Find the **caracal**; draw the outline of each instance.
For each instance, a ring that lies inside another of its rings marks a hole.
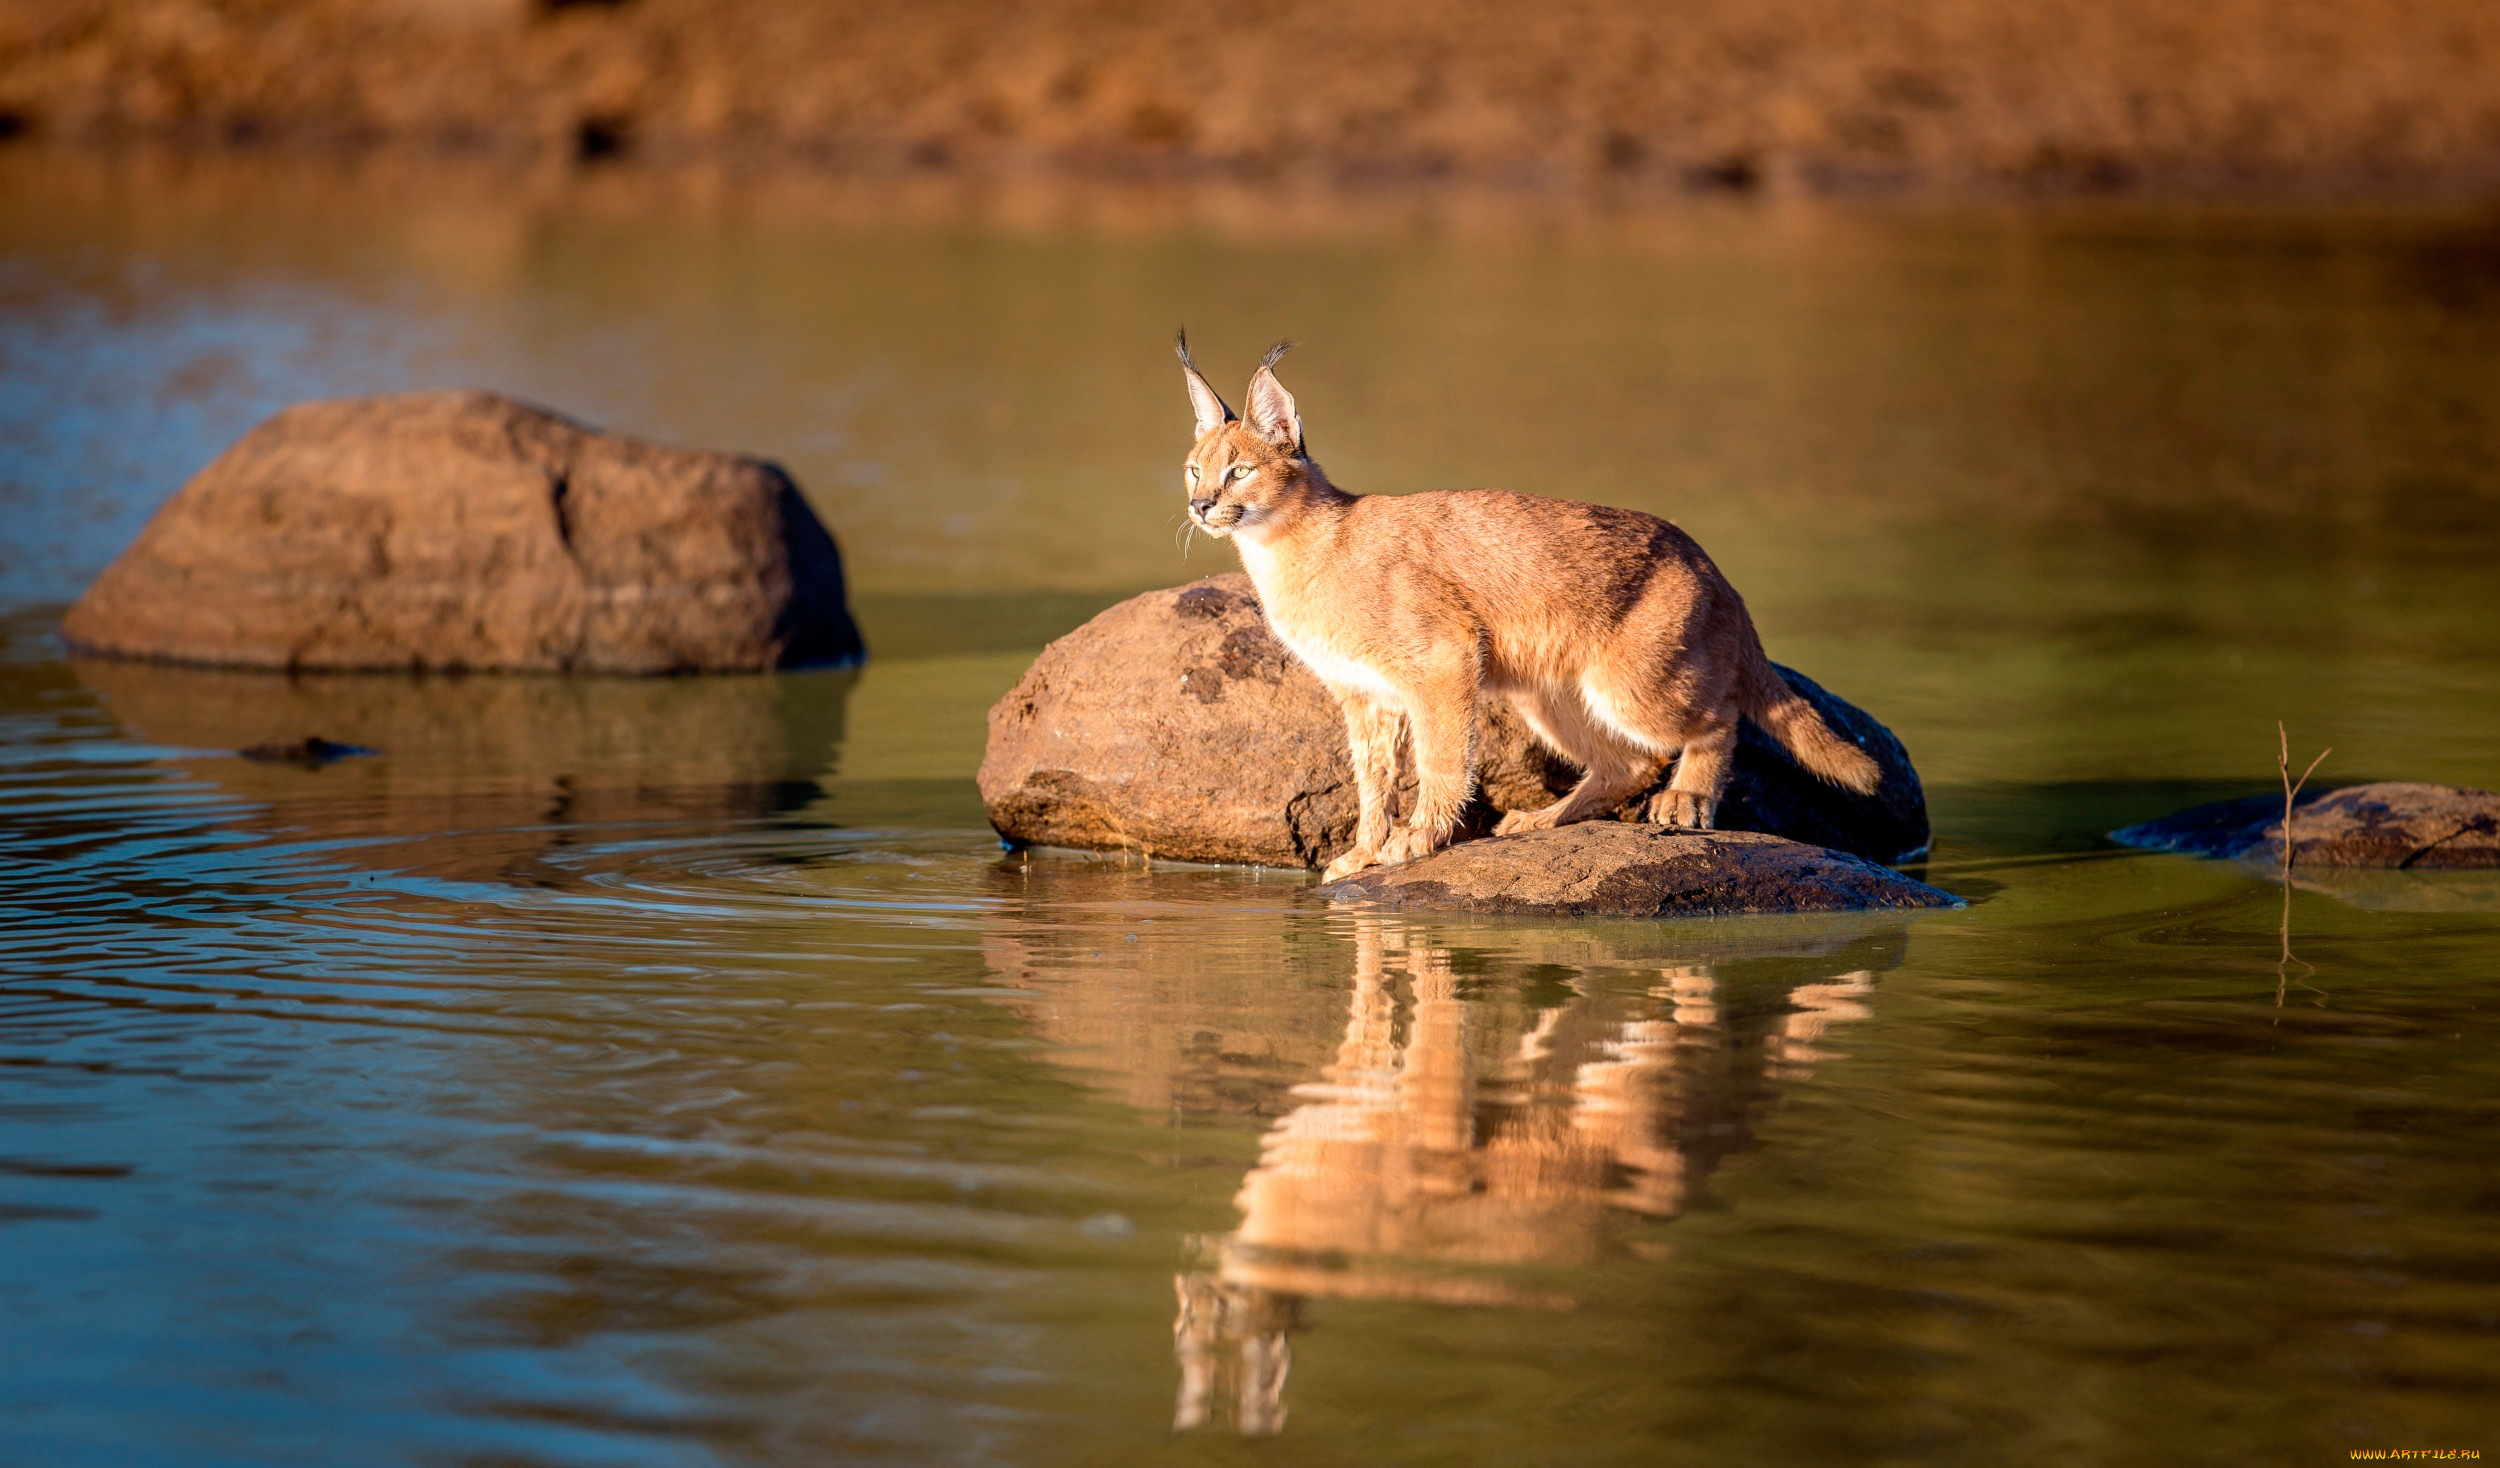
[[[1669,826],[1710,829],[1744,716],[1754,720],[1818,778],[1865,795],[1879,783],[1876,761],[1832,730],[1771,668],[1742,599],[1695,541],[1667,521],[1636,511],[1488,489],[1363,496],[1341,492],[1306,453],[1297,404],[1272,371],[1289,343],[1268,352],[1248,386],[1246,419],[1237,418],[1192,364],[1184,335],[1177,341],[1197,431],[1184,471],[1191,521],[1236,547],[1274,633],[1335,695],[1346,721],[1361,810],[1354,845],[1326,868],[1327,880],[1428,854],[1446,845],[1474,788],[1478,703],[1489,695],[1508,699],[1538,737],[1585,773],[1573,790],[1545,808],[1504,815],[1496,834],[1549,828],[1607,814],[1655,783],[1671,759],[1674,775],[1646,804],[1648,819]],[[1407,822],[1392,832],[1390,805],[1401,733],[1410,737],[1418,784]]]

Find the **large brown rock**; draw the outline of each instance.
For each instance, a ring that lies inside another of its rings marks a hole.
[[[1124,601],[1046,648],[1016,687],[993,708],[979,786],[992,823],[1009,840],[1025,844],[1138,849],[1177,859],[1316,867],[1350,844],[1357,811],[1354,781],[1340,714],[1321,684],[1269,632],[1247,577],[1234,573]],[[1750,724],[1744,732],[1719,821],[1724,828],[1765,830],[1883,861],[1904,860],[1927,845],[1927,819],[1918,777],[1901,745],[1877,721],[1785,668],[1782,675],[1838,729],[1876,757],[1885,775],[1874,797],[1855,796],[1815,780]],[[1577,772],[1542,747],[1506,707],[1489,705],[1479,732],[1479,797],[1465,829],[1482,832],[1500,812],[1541,806],[1569,787]]]
[[[1318,889],[1331,898],[1367,900],[1387,907],[1556,916],[1691,917],[1949,907],[1963,905],[1950,894],[1853,855],[1761,833],[1677,831],[1646,824],[1602,821],[1459,844],[1420,860],[1372,869]]]
[[[1181,859],[1288,866],[1318,866],[1350,841],[1356,815],[1354,780],[1337,705],[1269,632],[1247,577],[1237,573],[1126,600],[1046,647],[1017,685],[992,709],[979,785],[992,824],[1008,839],[1026,844],[1137,849]],[[1488,772],[1488,783],[1507,779],[1541,790],[1539,779],[1505,768]]]
[[[262,423],[185,485],[68,612],[62,634],[81,653],[256,668],[592,671],[651,674],[763,669],[856,660],[863,648],[847,608],[838,549],[790,480],[776,465],[742,455],[670,448],[597,431],[522,402],[478,391],[330,400],[294,406]]]
[[[2413,782],[2374,782],[2303,797],[2295,806],[2291,821],[2291,867],[2392,868],[2414,870],[2500,867],[2500,794],[2463,787]],[[2112,832],[2111,838],[2127,846],[2281,864],[2285,837],[2281,796],[2268,794],[2200,806]]]

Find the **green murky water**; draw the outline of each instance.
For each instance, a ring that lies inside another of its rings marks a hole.
[[[2324,774],[2500,785],[2500,225],[2473,216],[1595,208],[1517,199],[958,187],[75,157],[18,149],[0,160],[0,1461],[51,1464],[2325,1462],[2370,1447],[2500,1448],[2500,889],[2468,874],[2280,890],[2241,868],[2111,850],[2103,829],[2270,782],[2277,717]],[[1184,320],[1222,381],[1283,334],[1316,450],[1355,489],[1493,483],[1653,508],[1694,530],[1748,595],[1772,651],[1887,719],[1926,772],[1938,839],[1924,873],[1973,905],[1915,921],[1545,925],[1373,918],[1315,903],[1300,876],[999,853],[971,788],[986,708],[1041,643],[1120,595],[1226,566],[1174,543],[1186,410],[1163,343]],[[783,458],[845,542],[875,659],[860,672],[680,681],[284,678],[66,661],[52,619],[184,475],[265,412],[301,396],[459,383],[508,388],[615,427]],[[243,762],[229,750],[315,731],[383,751],[318,771]]]

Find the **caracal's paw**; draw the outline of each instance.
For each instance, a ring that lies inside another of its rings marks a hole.
[[[1394,865],[1432,854],[1446,845],[1449,839],[1447,833],[1436,833],[1412,827],[1405,827],[1394,832],[1381,848],[1379,859],[1382,865]]]
[[[1665,827],[1696,830],[1713,829],[1716,802],[1710,797],[1699,793],[1666,789],[1659,792],[1650,802],[1647,813],[1650,821]]]
[[[1380,853],[1372,848],[1357,846],[1343,853],[1323,869],[1322,883],[1334,882],[1381,863]]]
[[[1508,812],[1501,817],[1494,829],[1494,835],[1501,836],[1555,828],[1560,805],[1550,805],[1539,809]]]

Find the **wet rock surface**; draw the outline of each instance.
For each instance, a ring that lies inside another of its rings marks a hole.
[[[444,392],[324,401],[295,406],[263,422],[184,486],[65,616],[62,635],[80,653],[223,666],[300,670],[585,671],[649,674],[755,670],[855,660],[863,648],[848,610],[838,548],[778,467],[744,455],[672,448],[598,431],[525,403],[485,392]]]
[[[1651,825],[1601,821],[1456,845],[1429,857],[1391,867],[1374,868],[1318,889],[1324,897],[1365,900],[1395,908],[1557,916],[1690,917],[1951,907],[1962,905],[1952,895],[1856,856],[1761,833],[1673,831]]]
[[[1124,601],[1045,649],[1014,690],[993,709],[980,787],[991,822],[1011,842],[1102,849],[1140,849],[1175,859],[1318,867],[1350,844],[1358,810],[1341,716],[1332,698],[1269,632],[1247,576],[1234,573]],[[1758,729],[1745,725],[1719,821],[1724,828],[1767,831],[1885,861],[1904,859],[1927,846],[1924,794],[1904,748],[1879,722],[1800,675],[1780,671],[1840,731],[1878,759],[1884,780],[1872,798],[1840,790],[1808,775]],[[1541,746],[1507,706],[1489,702],[1479,729],[1479,793],[1461,834],[1488,832],[1500,813],[1543,806],[1569,788],[1577,771]]]
[[[2415,782],[2375,782],[2304,796],[2296,803],[2291,821],[2291,867],[2389,868],[2411,870],[2500,868],[2500,794],[2463,787]],[[2284,827],[2280,795],[2268,794],[2200,806],[2110,833],[2122,845],[2281,865]]]

